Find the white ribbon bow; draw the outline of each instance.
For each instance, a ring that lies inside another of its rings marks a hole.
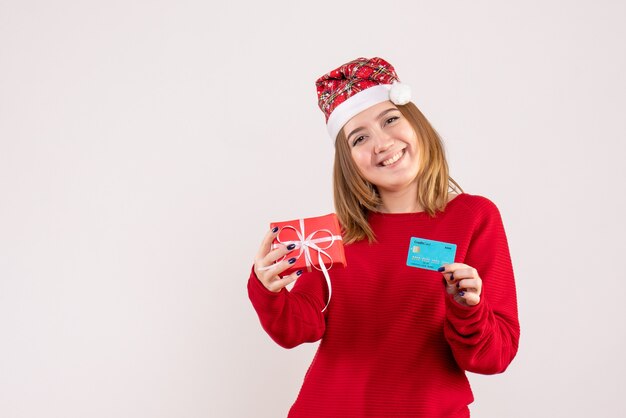
[[[293,229],[299,240],[280,241],[280,231],[276,239],[279,243],[286,245],[294,244],[297,246],[293,249],[300,249],[299,253],[296,257],[298,260],[304,253],[307,271],[312,271],[311,267],[323,272],[328,288],[329,294],[327,303],[322,312],[326,310],[330,302],[332,290],[328,269],[332,268],[333,262],[332,258],[325,250],[331,247],[336,240],[342,240],[341,235],[334,235],[329,229],[323,229],[317,230],[305,237],[305,230],[304,219],[299,219],[300,230],[290,225],[285,226],[280,230],[287,229]],[[318,252],[318,263],[320,268],[313,264],[311,253],[311,249]],[[328,268],[323,261],[323,255],[330,259],[331,263]],[[314,235],[327,232],[328,236],[317,238]],[[328,242],[328,245],[321,247],[317,244]],[[279,245],[275,244],[271,247],[275,248]]]

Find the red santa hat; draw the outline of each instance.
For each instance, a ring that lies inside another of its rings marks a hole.
[[[316,83],[319,106],[326,118],[327,128],[331,138],[335,141],[338,133],[351,118],[369,107],[388,100],[397,105],[403,105],[409,102],[411,98],[410,86],[401,84],[393,66],[381,58],[375,57],[370,59],[364,58],[358,58],[343,65],[319,78]]]

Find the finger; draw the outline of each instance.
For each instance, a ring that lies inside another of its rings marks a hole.
[[[452,263],[448,264],[445,264],[441,266],[438,270],[439,272],[444,273],[450,273],[462,268],[467,268],[471,267],[467,265],[462,263]]]
[[[468,268],[463,268],[457,269],[452,273],[455,278],[459,280],[463,279],[467,279],[478,278],[478,273],[475,268],[470,267]]]
[[[449,272],[445,272],[447,273],[443,273],[447,285],[454,286],[460,279],[457,275],[455,271],[455,273]]]
[[[480,279],[463,279],[458,281],[455,285],[457,289],[465,290],[469,290],[471,289],[473,290],[480,295],[481,292],[482,282]]]
[[[452,273],[456,277],[464,278],[479,277],[477,270],[471,266],[461,263],[453,263],[444,265],[437,270],[443,274]]]
[[[448,276],[444,275],[444,283],[446,290],[447,294],[452,294],[456,292],[458,289],[456,289],[453,279],[451,279],[450,274],[446,274]]]
[[[279,278],[279,275],[289,268],[297,261],[297,257],[290,257],[292,258],[282,260],[282,261],[275,263],[271,263],[267,265],[261,264],[263,263],[255,264],[255,272],[261,281],[265,283]]]
[[[451,274],[447,274],[445,275],[444,276],[444,281],[447,287],[454,289],[455,285],[455,279],[453,275]]]
[[[482,280],[478,275],[475,269],[471,268],[467,269],[459,269],[454,272],[449,274],[449,277],[446,278],[447,284],[452,285],[456,288],[456,290],[462,289],[466,290],[472,288],[476,290],[479,295],[480,295],[482,284]],[[444,278],[446,275],[444,273]]]
[[[455,273],[461,267],[466,265],[459,263],[453,263],[449,264],[442,265],[442,266],[437,270],[443,274],[446,286],[454,285],[457,277]],[[448,293],[454,293],[449,291]]]
[[[260,247],[255,257],[255,261],[261,260],[267,255],[271,248],[271,244],[274,239],[279,231],[278,227],[274,227],[274,228],[269,230],[264,237]]]
[[[460,298],[463,302],[469,306],[473,306],[477,305],[480,301],[480,297],[476,292],[470,291],[469,290],[464,292],[463,291],[459,292],[456,296]]]
[[[281,258],[283,257],[294,249],[296,245],[292,243],[288,245],[280,244],[273,250],[267,253],[267,255],[260,260],[260,265],[267,266],[271,265]]]
[[[281,291],[283,288],[294,282],[299,278],[303,271],[304,270],[299,270],[295,272],[273,281],[269,284],[268,288],[270,291],[277,292]]]
[[[453,294],[459,290],[457,289],[456,289],[454,285],[447,284],[446,286],[446,290],[447,294]]]

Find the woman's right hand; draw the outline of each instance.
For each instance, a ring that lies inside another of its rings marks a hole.
[[[292,283],[302,274],[302,269],[283,277],[279,275],[288,268],[296,261],[296,257],[286,258],[278,263],[274,262],[290,252],[295,248],[295,243],[288,246],[282,244],[277,248],[271,251],[271,244],[279,232],[277,227],[268,232],[264,238],[254,261],[254,271],[257,277],[266,288],[273,292],[279,292],[286,286]]]

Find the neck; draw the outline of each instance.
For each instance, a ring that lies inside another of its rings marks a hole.
[[[412,186],[398,191],[387,190],[383,191],[379,190],[382,202],[382,204],[379,209],[382,213],[411,213],[424,211],[424,208],[417,202],[417,183],[415,182]]]

